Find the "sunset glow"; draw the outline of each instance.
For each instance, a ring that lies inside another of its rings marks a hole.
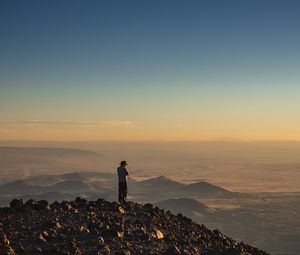
[[[218,1],[217,6],[209,1],[136,1],[112,3],[108,1],[71,2],[31,1],[9,3],[1,2],[0,14],[1,39],[0,56],[0,139],[5,140],[216,140],[226,137],[235,140],[300,140],[300,30],[299,1]]]

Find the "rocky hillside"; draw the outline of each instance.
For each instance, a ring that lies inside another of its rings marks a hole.
[[[238,243],[230,238],[223,235],[218,230],[210,231],[205,226],[197,224],[180,214],[176,216],[167,211],[154,207],[150,204],[143,205],[130,202],[122,206],[117,203],[111,203],[102,199],[95,201],[87,201],[78,197],[75,201],[59,203],[55,202],[51,204],[44,200],[40,201],[30,200],[24,203],[20,200],[13,200],[8,207],[0,208],[0,254],[71,254],[89,254],[93,255],[98,254],[176,254],[235,255],[240,254],[265,255],[266,253],[243,243]]]

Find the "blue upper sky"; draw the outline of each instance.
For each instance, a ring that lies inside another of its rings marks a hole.
[[[300,1],[295,0],[279,1],[274,0],[180,1],[173,0],[125,1],[53,1],[19,1],[11,0],[0,2],[0,121],[29,120],[35,119],[52,120],[90,120],[123,119],[144,123],[163,123],[166,115],[170,117],[170,123],[181,126],[180,120],[193,126],[193,112],[198,117],[197,112],[205,111],[209,116],[224,117],[224,106],[229,112],[244,107],[244,112],[237,112],[233,123],[241,121],[240,116],[250,113],[252,118],[256,118],[255,113],[246,111],[253,103],[258,120],[273,110],[280,112],[292,111],[291,115],[280,116],[285,120],[300,119],[295,107],[300,107],[300,83]],[[73,109],[65,112],[60,109]],[[146,120],[145,113],[150,116]]]

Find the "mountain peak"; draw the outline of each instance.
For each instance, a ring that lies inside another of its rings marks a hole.
[[[163,175],[157,177],[155,177],[148,179],[142,181],[142,183],[148,184],[153,183],[161,183],[168,184],[166,183],[174,184],[178,184],[183,185],[183,184],[177,181]]]
[[[44,200],[36,201],[31,199],[24,203],[20,200],[14,200],[10,203],[10,207],[0,208],[0,250],[7,254],[58,254],[179,254],[194,255],[202,253],[207,255],[218,254],[234,255],[239,254],[266,255],[266,253],[243,243],[238,243],[222,234],[217,230],[211,231],[204,226],[195,223],[190,219],[179,214],[175,216],[168,211],[162,210],[149,204],[143,205],[131,202],[121,205],[115,202],[111,203],[102,199],[95,201],[88,201],[77,197],[75,201],[59,203],[55,202],[51,204]]]
[[[188,192],[193,192],[208,193],[212,193],[229,194],[230,192],[230,191],[205,181],[199,181],[201,182],[197,182],[189,184],[184,187],[184,190]]]

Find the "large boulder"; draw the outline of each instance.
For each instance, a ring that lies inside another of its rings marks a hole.
[[[10,208],[14,210],[18,210],[22,209],[23,205],[24,205],[23,200],[24,199],[13,199],[10,203]]]

